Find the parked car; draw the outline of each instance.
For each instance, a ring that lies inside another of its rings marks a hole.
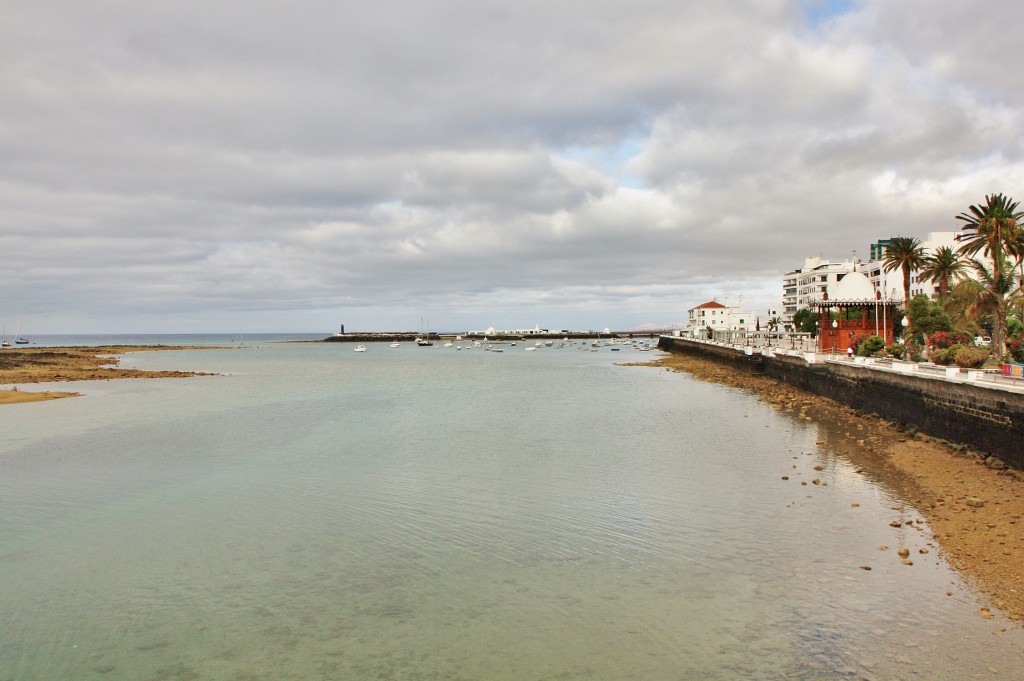
[[[982,347],[990,347],[992,343],[991,338],[987,336],[976,336],[974,340],[974,345]]]

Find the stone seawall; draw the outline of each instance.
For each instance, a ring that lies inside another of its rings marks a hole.
[[[888,420],[914,427],[924,433],[957,442],[998,457],[1015,468],[1024,469],[1024,395],[960,381],[952,381],[878,370],[863,366],[834,362],[810,364],[800,357],[779,355],[773,357],[745,354],[745,350],[712,345],[684,339],[663,337],[658,346],[665,350],[700,355],[747,371],[760,373],[804,391],[824,396],[856,409],[876,414]]]
[[[763,357],[758,354],[748,354],[742,349],[733,348],[709,343],[678,338],[671,338],[663,336],[659,341],[659,348],[673,352],[697,355],[718,361],[744,372],[759,374],[763,374]]]

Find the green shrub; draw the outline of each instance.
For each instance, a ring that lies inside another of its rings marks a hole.
[[[951,353],[950,349],[946,348],[936,348],[929,353],[929,357],[932,363],[944,366],[950,366],[953,362],[955,353]]]
[[[860,339],[856,347],[856,354],[859,356],[874,356],[877,352],[885,347],[884,339],[876,335],[871,335]]]
[[[902,358],[905,350],[904,345],[900,343],[895,343],[885,347],[885,353],[890,357],[898,359],[898,358]]]
[[[981,367],[989,357],[990,352],[987,348],[977,347],[961,347],[956,353],[954,360],[957,366],[964,368],[977,368]]]

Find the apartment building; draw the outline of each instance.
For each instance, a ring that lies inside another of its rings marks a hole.
[[[867,277],[876,293],[882,300],[903,301],[902,269],[884,272],[884,259],[886,249],[894,236],[869,244],[870,259],[866,261],[855,259],[851,261],[834,262],[818,257],[805,258],[803,267],[783,273],[782,320],[788,323],[797,310],[811,306],[826,295],[834,299],[834,289],[847,273],[857,270]],[[920,244],[925,256],[934,255],[938,249],[945,246],[955,249],[960,245],[956,242],[957,231],[930,232]],[[916,272],[911,272],[910,297],[923,293],[933,299],[938,296],[938,286]]]
[[[728,297],[724,304],[713,300],[702,304],[688,310],[688,320],[684,331],[686,336],[698,338],[708,329],[715,331],[755,331],[757,321],[755,313],[741,310],[742,297],[738,306],[730,306]]]
[[[849,273],[857,270],[857,261],[834,262],[818,257],[809,257],[805,259],[803,267],[786,272],[783,276],[783,297],[780,316],[785,324],[791,322],[795,313],[800,309],[811,306],[827,294],[831,297],[834,287]]]

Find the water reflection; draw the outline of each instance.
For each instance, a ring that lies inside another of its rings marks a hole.
[[[775,411],[740,391],[696,382],[681,375],[614,366],[599,354],[504,353],[499,364],[487,353],[399,350],[386,358],[302,347],[202,357],[203,363],[232,362],[233,376],[197,387],[195,383],[165,384],[146,396],[149,413],[126,425],[113,416],[138,396],[113,386],[104,398],[78,400],[77,417],[97,427],[13,447],[1,458],[0,494],[15,507],[2,527],[0,595],[9,615],[0,626],[0,666],[15,678],[403,678],[504,679],[965,678],[993,673],[1013,679],[1020,668],[1020,630],[993,637],[994,625],[974,616],[976,595],[932,551],[908,569],[894,556],[894,547],[928,548],[928,526],[888,526],[894,512],[912,516],[904,501],[874,480],[870,461],[842,447],[849,439],[841,424],[817,423]],[[65,503],[66,513],[47,512],[50,503]],[[72,462],[90,475],[68,475]]]

